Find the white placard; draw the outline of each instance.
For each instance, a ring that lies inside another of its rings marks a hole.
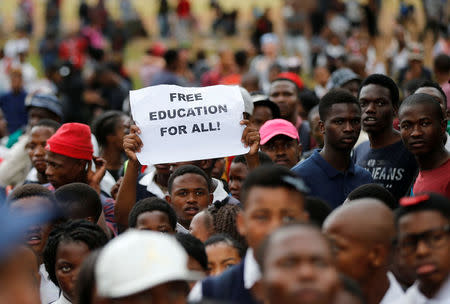
[[[158,85],[130,91],[130,102],[132,115],[134,120],[141,131],[140,137],[143,143],[143,149],[136,155],[141,164],[155,164],[197,160],[244,154],[248,152],[250,148],[245,148],[241,141],[242,132],[245,127],[239,123],[243,118],[244,102],[238,86],[226,86],[222,85],[206,87],[181,87],[173,85]]]

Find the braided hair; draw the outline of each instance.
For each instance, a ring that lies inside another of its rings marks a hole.
[[[224,201],[216,201],[212,206],[208,208],[207,212],[211,215],[214,229],[215,233],[219,234],[223,233],[228,235],[246,247],[246,242],[244,237],[239,234],[236,224],[236,220],[237,214],[241,211],[241,207],[237,205],[228,204],[228,197]]]
[[[105,245],[108,240],[106,235],[102,229],[97,225],[85,220],[76,220],[72,221],[69,221],[54,228],[50,233],[43,254],[43,258],[46,269],[52,282],[57,286],[59,286],[57,281],[55,268],[56,260],[56,254],[60,243],[64,241],[82,242],[86,244],[88,248],[92,251]]]

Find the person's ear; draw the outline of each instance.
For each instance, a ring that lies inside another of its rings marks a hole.
[[[321,120],[319,120],[319,129],[321,134],[325,134],[325,129],[324,122]]]
[[[171,204],[171,199],[170,195],[166,195],[165,198],[168,203]]]
[[[381,244],[377,244],[372,247],[372,248],[369,254],[369,261],[371,265],[375,268],[379,268],[384,266],[387,265],[387,258],[388,251],[385,245]]]
[[[236,220],[236,226],[237,230],[241,236],[245,237],[247,234],[247,230],[246,228],[244,215],[243,212],[245,211],[239,211],[241,212],[237,213]]]

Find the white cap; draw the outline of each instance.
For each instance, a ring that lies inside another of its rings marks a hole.
[[[248,91],[244,88],[243,87],[239,87],[244,101],[244,112],[249,113],[247,114],[252,115],[253,113],[254,106],[253,104],[253,100],[251,96]]]
[[[187,267],[188,256],[183,247],[172,236],[158,232],[131,230],[122,234],[111,241],[102,249],[95,267],[95,274],[99,296],[109,298],[118,298],[133,295],[161,284],[173,281],[185,281],[198,280],[202,276],[198,273],[189,271]]]

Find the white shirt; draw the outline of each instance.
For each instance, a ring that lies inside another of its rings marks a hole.
[[[58,300],[51,304],[72,304],[68,299],[64,297],[62,293],[61,292],[60,298],[59,296]]]
[[[143,186],[147,186],[147,191],[154,194],[157,198],[165,199],[165,196],[169,194],[163,190],[154,180],[156,173],[156,167],[152,166],[151,166],[148,173],[140,179],[139,184]]]
[[[405,294],[401,299],[390,303],[395,304],[450,304],[450,274],[437,293],[434,297],[430,299],[423,295],[418,288],[418,282],[417,282],[407,290]]]
[[[245,289],[251,289],[255,284],[257,282],[261,279],[262,275],[259,266],[254,257],[253,251],[250,247],[246,253],[244,260],[244,270],[243,274],[244,278],[244,285]],[[194,302],[202,300],[202,282],[197,282],[191,291],[189,295],[188,300]]]
[[[450,136],[447,132],[446,135],[447,140],[445,144],[445,146],[446,150],[450,152]]]
[[[404,294],[404,292],[400,285],[397,281],[393,274],[390,272],[388,272],[387,275],[390,283],[389,288],[380,302],[380,304],[388,304],[393,302],[401,298]]]
[[[59,288],[49,279],[49,276],[45,268],[44,264],[41,264],[39,268],[39,272],[41,277],[40,288],[40,293],[41,303],[44,304],[48,304],[53,302],[57,300],[59,296],[60,292]]]

